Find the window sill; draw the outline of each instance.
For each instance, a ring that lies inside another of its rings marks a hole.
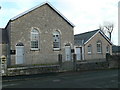
[[[53,51],[60,51],[62,49],[58,48],[53,48]]]
[[[97,52],[97,54],[102,54],[102,52]]]
[[[39,51],[41,49],[36,48],[35,50],[35,48],[31,48],[30,51]]]
[[[93,53],[89,52],[88,51],[88,55],[91,55]]]

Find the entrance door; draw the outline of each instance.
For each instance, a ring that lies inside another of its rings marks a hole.
[[[65,46],[65,49],[66,61],[70,61],[71,59],[71,47],[69,46]]]
[[[82,48],[80,47],[76,47],[76,59],[78,60],[82,60]]]
[[[24,62],[24,45],[22,44],[17,44],[16,47],[16,64],[23,64]]]

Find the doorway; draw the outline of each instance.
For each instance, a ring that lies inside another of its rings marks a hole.
[[[24,62],[24,47],[23,43],[18,43],[16,46],[16,64],[23,64]]]

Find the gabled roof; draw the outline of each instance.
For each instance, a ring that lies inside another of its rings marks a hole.
[[[69,23],[72,27],[76,26],[72,23],[62,14],[53,6],[48,2],[45,2],[32,8],[14,17],[9,20],[11,21],[15,20],[30,12],[46,4],[49,6],[59,15],[66,21],[68,22],[66,23]]]
[[[81,45],[88,41],[98,30],[93,30],[95,31],[91,31],[79,34],[74,35],[75,45]]]
[[[7,32],[5,29],[1,28],[0,29],[0,44],[7,43],[8,43],[8,39]]]
[[[83,33],[74,35],[74,44],[77,45],[83,45],[84,43],[84,45],[90,41],[97,33],[100,33],[111,45],[112,43],[106,35],[99,29],[98,29],[96,30],[95,30]]]

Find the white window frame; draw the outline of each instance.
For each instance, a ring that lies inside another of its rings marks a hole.
[[[106,47],[106,53],[110,53],[110,46],[108,44]]]
[[[60,32],[56,30],[56,31],[53,32],[53,50],[60,50],[61,48],[61,37]],[[54,41],[56,36],[58,35],[58,38],[59,42],[58,40],[59,46],[60,47],[56,48],[54,46],[54,42],[56,41]],[[55,36],[55,37],[54,38],[54,36]]]
[[[34,28],[32,28],[30,35],[31,33],[31,37],[29,38],[31,38],[30,45],[31,50],[39,50],[39,33],[38,29]],[[38,41],[38,48],[32,48],[32,41]],[[37,37],[37,40],[32,40],[33,38],[33,33],[35,35],[36,33]],[[36,32],[31,32],[34,30],[38,31]]]
[[[88,54],[91,54],[92,52],[92,45],[90,45],[92,44],[88,45],[87,49],[88,47]]]
[[[101,41],[98,41],[97,43],[97,53],[102,53],[102,45]],[[100,50],[99,52],[98,50],[99,48]],[[100,47],[98,47],[99,44]]]

